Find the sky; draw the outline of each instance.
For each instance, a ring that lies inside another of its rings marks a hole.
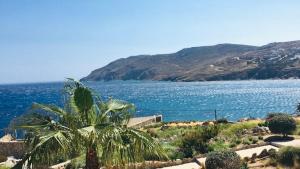
[[[62,81],[67,77],[79,79],[87,75],[93,70],[101,67],[119,58],[142,54],[173,53],[183,48],[224,43],[232,43],[254,45],[262,45],[273,42],[300,40],[300,0],[294,0],[180,0],[75,0],[0,0],[0,84],[7,83],[16,83]]]

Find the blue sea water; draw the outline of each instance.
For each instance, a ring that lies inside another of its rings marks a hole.
[[[162,114],[165,121],[205,120],[214,118],[214,110],[217,110],[218,117],[225,117],[231,120],[236,120],[245,117],[263,117],[269,112],[283,112],[294,113],[297,103],[300,102],[300,80],[265,80],[261,81],[229,81],[207,82],[164,82],[142,81],[122,81],[100,82],[90,82],[86,84],[97,92],[105,99],[109,97],[117,98],[131,102],[135,104],[137,108],[136,116],[145,116],[157,114]],[[24,84],[0,85],[0,129],[5,128],[12,119],[26,112],[33,102],[62,105],[63,101],[62,95],[63,89],[63,82],[58,83],[46,83]]]

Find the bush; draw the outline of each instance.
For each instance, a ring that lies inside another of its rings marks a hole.
[[[277,153],[275,149],[272,148],[268,150],[269,157],[275,159],[277,158]]]
[[[235,142],[237,145],[242,143],[241,139],[236,139]]]
[[[180,159],[183,159],[185,155],[183,152],[179,151],[176,151],[167,156],[171,159],[174,160]]]
[[[206,141],[217,136],[219,132],[219,127],[217,126],[208,126],[201,128],[203,129],[201,133],[203,139]]]
[[[258,126],[261,127],[267,127],[267,122],[262,122],[258,123]]]
[[[240,158],[236,152],[230,151],[222,151],[220,152],[212,152],[208,154],[205,163],[205,168],[208,169],[240,169],[242,164]]]
[[[222,119],[219,119],[215,122],[218,124],[223,124],[221,123],[227,124],[228,122],[229,121],[225,118],[220,118]]]
[[[199,129],[200,130],[191,131],[185,134],[182,139],[180,146],[179,146],[181,150],[185,155],[185,157],[192,157],[197,153],[207,153],[208,151],[208,143],[211,138],[213,138],[218,135],[218,132],[219,130],[217,126],[207,126]]]
[[[272,148],[268,150],[269,158],[270,158],[268,162],[269,165],[273,166],[277,166],[277,153],[275,149]]]
[[[182,151],[188,159],[188,157],[193,157],[193,154],[194,156],[196,152],[205,153],[208,151],[208,145],[204,140],[202,137],[201,133],[196,131],[191,132],[187,133],[183,136],[180,146],[181,153]]]
[[[215,141],[209,144],[208,147],[209,152],[212,151],[218,151],[225,150],[229,148],[229,145],[224,142],[226,141],[222,140],[218,140],[216,141]]]
[[[238,146],[234,143],[230,143],[229,146],[231,148],[235,148],[233,147]]]
[[[200,132],[193,131],[193,132],[186,133],[182,139],[182,141],[180,147],[181,152],[185,153],[184,154],[184,157],[188,158],[189,157],[193,157],[197,152],[200,153],[207,153],[208,151],[208,144],[205,140]]]
[[[242,142],[240,138],[236,137],[233,137],[229,139],[229,147],[232,148],[238,145]]]
[[[158,136],[155,130],[155,129],[152,128],[150,129],[151,128],[147,129],[147,133],[152,137],[153,137],[157,138]]]
[[[296,130],[296,121],[290,116],[286,114],[280,114],[272,117],[268,122],[268,126],[271,132],[275,134],[284,134],[282,135],[286,136]]]
[[[173,146],[169,144],[162,144],[162,146],[167,155],[171,160],[181,159],[185,158],[184,157],[183,151],[182,153],[176,146]]]
[[[245,162],[243,162],[240,169],[249,169],[248,164]]]
[[[276,116],[287,115],[286,113],[268,113],[267,117],[265,118],[268,120]]]
[[[7,157],[3,155],[0,155],[0,163],[3,162],[7,161]]]
[[[247,139],[243,139],[242,143],[245,145],[250,145],[251,143],[251,141],[250,140],[246,138]]]
[[[245,122],[233,124],[227,125],[229,126],[221,131],[221,135],[226,136],[224,137],[232,138],[234,136],[240,136],[244,134],[242,133],[246,130],[256,127],[258,124],[258,122],[254,121],[248,121],[250,122]]]
[[[254,144],[258,143],[258,138],[257,137],[253,137],[252,140],[252,144]]]
[[[298,163],[299,165],[300,159],[300,148],[290,147],[284,147],[280,149],[277,156],[277,161],[282,165],[288,167],[294,167],[295,163],[297,164]]]

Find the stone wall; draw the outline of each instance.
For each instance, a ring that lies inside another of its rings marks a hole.
[[[25,150],[25,146],[24,142],[20,141],[12,141],[8,142],[0,142],[0,154],[8,157],[9,156],[14,156],[16,158],[22,158],[23,154],[24,156]]]

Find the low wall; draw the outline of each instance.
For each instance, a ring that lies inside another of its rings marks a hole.
[[[128,127],[138,128],[153,124],[155,123],[162,122],[162,115],[153,115],[155,116],[140,117],[136,117],[129,120]]]
[[[0,142],[0,154],[8,157],[9,156],[14,156],[16,158],[22,158],[23,154],[24,156],[25,150],[25,146],[24,142],[20,141],[12,141],[8,142]]]

